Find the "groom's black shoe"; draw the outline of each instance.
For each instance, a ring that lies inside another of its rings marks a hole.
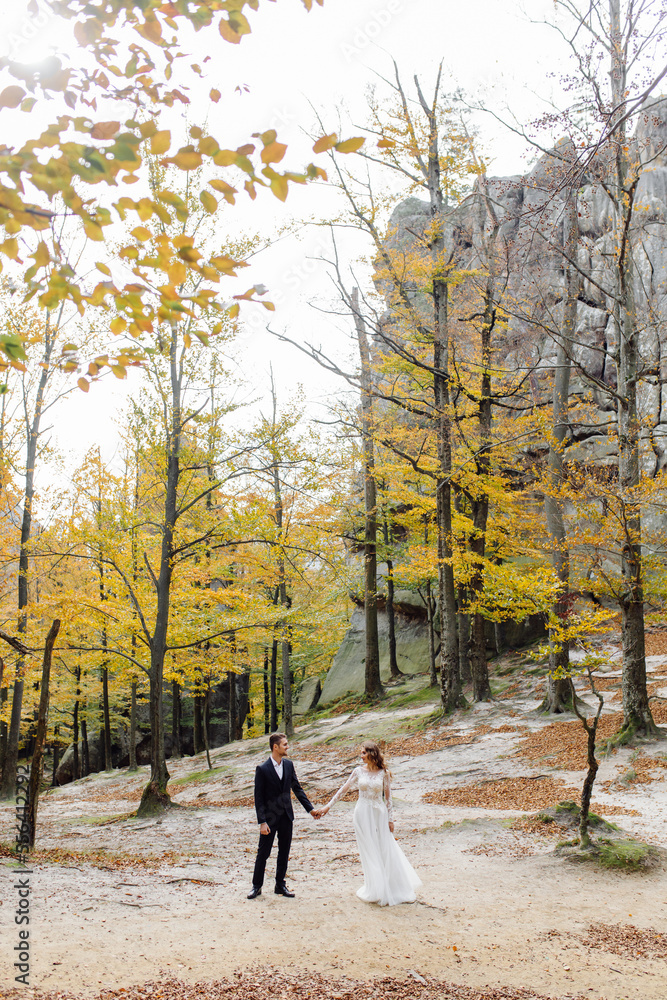
[[[276,884],[275,889],[275,893],[289,898],[295,898],[295,893],[289,890],[284,883],[282,885]]]
[[[262,890],[261,887],[253,885],[251,890],[246,899],[254,899],[261,895]]]

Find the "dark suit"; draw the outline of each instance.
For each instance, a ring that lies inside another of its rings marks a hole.
[[[282,886],[285,880],[292,837],[292,829],[294,817],[291,798],[292,790],[307,812],[311,812],[314,808],[297,779],[293,763],[285,757],[282,760],[283,774],[282,782],[278,777],[272,758],[270,757],[265,763],[257,767],[255,774],[254,797],[258,824],[267,823],[270,829],[270,834],[260,836],[253,878],[253,885],[260,888],[263,884],[266,864],[271,852],[276,834],[278,835],[278,851],[276,875],[276,885]]]

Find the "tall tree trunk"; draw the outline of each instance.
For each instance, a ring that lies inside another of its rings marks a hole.
[[[129,771],[133,772],[138,769],[136,756],[137,734],[137,682],[134,678],[131,683],[130,727],[129,740]]]
[[[489,495],[485,486],[491,471],[492,419],[492,343],[496,320],[497,301],[496,276],[496,242],[500,227],[494,202],[489,198],[485,174],[479,179],[484,214],[480,222],[482,264],[486,267],[487,275],[483,293],[484,306],[481,327],[481,369],[477,418],[479,442],[474,460],[479,492],[471,498],[473,532],[469,546],[473,557],[473,571],[468,585],[472,611],[470,648],[474,702],[492,700],[486,653],[486,638],[485,619],[478,605],[484,589],[484,564],[486,556],[486,539],[489,511]],[[487,235],[487,215],[492,219],[492,232]]]
[[[139,562],[137,528],[136,521],[139,509],[140,463],[138,439],[135,435],[135,469],[133,503],[133,517],[130,532],[133,588],[136,590],[139,577]],[[135,676],[131,683],[129,771],[133,772],[138,769],[136,756],[137,736],[137,704],[138,682]],[[131,656],[136,662],[138,651],[138,641],[136,627],[133,627],[131,638]],[[133,621],[135,624],[138,617],[137,609],[133,607],[132,612]],[[179,717],[180,715],[180,700],[179,702]]]
[[[163,696],[164,658],[166,654],[173,565],[174,534],[177,518],[177,496],[180,474],[180,456],[182,425],[181,399],[182,385],[182,372],[178,358],[178,340],[175,322],[171,329],[170,352],[171,411],[166,451],[167,470],[163,517],[159,573],[155,584],[157,603],[154,631],[150,643],[149,704],[151,735],[151,773],[138,810],[138,816],[150,815],[169,806],[172,802],[167,792],[169,777],[165,758]]]
[[[436,688],[439,684],[435,638],[435,618],[436,604],[433,595],[430,581],[426,582],[426,600],[428,631],[429,665],[429,685]]]
[[[433,595],[431,581],[427,580],[425,585],[428,632],[429,662],[429,687],[435,687],[439,686],[439,680],[438,675],[435,627],[436,601]],[[427,546],[429,538],[429,528],[428,515],[426,515],[424,521],[424,545]]]
[[[0,776],[2,773],[7,747],[7,727],[4,721],[0,725]],[[7,687],[3,683],[5,667],[4,663],[4,659],[0,656],[0,714],[3,710],[8,697]]]
[[[82,772],[81,776],[84,777],[90,773],[90,758],[88,737],[87,722],[84,717],[81,721],[82,760]]]
[[[477,612],[472,616],[471,627],[471,666],[473,689],[473,698],[474,702],[490,701],[492,698],[486,654],[486,642],[485,619],[481,613]]]
[[[204,698],[203,723],[203,734],[208,770],[212,770],[212,764],[210,754],[209,735],[210,713],[210,688],[207,688]]]
[[[52,778],[51,783],[52,787],[56,787],[58,783],[56,778],[56,774],[59,763],[60,753],[60,746],[58,740],[59,732],[59,728],[57,725],[54,729],[54,741],[52,745]]]
[[[429,123],[429,139],[427,177],[431,223],[430,241],[433,284],[433,390],[436,415],[436,433],[438,468],[436,483],[436,517],[438,552],[439,602],[441,625],[440,668],[441,702],[446,713],[464,705],[459,667],[456,594],[453,565],[452,534],[452,460],[449,355],[449,286],[445,275],[448,265],[443,229],[444,221],[444,200],[441,186],[437,110],[440,97],[441,69],[439,70],[432,106],[427,103],[415,78],[420,103]]]
[[[53,648],[60,628],[61,621],[55,618],[46,637],[43,656],[43,664],[37,725],[33,755],[29,779],[27,817],[30,849],[34,848],[36,831],[38,803],[40,787],[43,774],[43,761],[47,727],[49,700],[50,674]]]
[[[270,707],[271,711],[270,732],[276,732],[278,728],[278,710],[277,687],[277,667],[278,641],[274,638],[272,642],[270,683],[271,687],[270,693],[271,695],[271,702]]]
[[[18,632],[25,634],[27,627],[27,617],[25,611],[28,601],[29,548],[32,530],[32,510],[34,498],[34,480],[38,442],[46,388],[50,373],[50,361],[56,336],[50,327],[47,313],[44,355],[32,419],[26,427],[27,439],[23,512],[21,526],[17,588],[18,622]],[[11,715],[0,792],[0,799],[10,798],[14,795],[19,748],[21,719],[23,700],[25,659],[19,656],[13,690]]]
[[[397,661],[397,650],[395,624],[394,591],[393,563],[391,559],[387,559],[387,590],[386,611],[388,623],[388,638],[389,656],[390,676],[394,680],[403,676],[402,671],[399,669]]]
[[[264,646],[263,677],[264,714],[264,732],[267,736],[270,732],[271,706],[271,702],[269,684],[269,660],[268,647]]]
[[[103,753],[104,770],[109,772],[112,768],[111,729],[109,703],[109,686],[107,652],[108,639],[106,626],[101,629],[101,644],[104,658],[101,669],[102,695],[102,720],[100,745]],[[98,496],[96,502],[96,507],[98,531],[101,538],[102,528],[102,465],[100,449],[98,447],[97,458],[98,482]],[[100,544],[98,567],[100,604],[107,601],[102,548]]]
[[[106,772],[112,770],[111,726],[110,721],[109,699],[108,676],[108,666],[105,664],[102,669],[102,696],[103,718],[103,737],[104,759],[104,768]]]
[[[180,732],[181,726],[181,690],[178,681],[172,679],[172,758],[177,759],[182,758],[181,736]]]
[[[576,328],[580,279],[575,266],[579,237],[576,189],[574,183],[567,191],[564,221],[565,281],[560,339],[557,344],[557,350],[553,389],[553,423],[548,462],[548,486],[544,501],[545,517],[552,547],[552,565],[556,576],[560,583],[560,595],[553,608],[554,614],[562,619],[569,613],[566,598],[569,588],[569,554],[562,502],[558,495],[565,483],[564,442],[569,422],[569,389],[572,345]],[[558,643],[552,629],[550,637],[552,648],[549,658],[549,671],[546,694],[539,711],[554,713],[571,711],[571,686],[568,680],[569,650],[566,643]]]
[[[440,669],[441,699],[444,711],[451,712],[464,704],[459,668],[456,595],[453,567],[451,493],[451,429],[449,412],[448,365],[445,352],[449,349],[445,338],[441,338],[436,344],[434,350],[434,392],[438,414],[437,443],[439,474],[436,483],[436,506],[439,601],[441,625]],[[445,327],[446,317],[447,285],[436,294],[440,330]],[[442,284],[436,281],[434,289]]]
[[[236,674],[232,671],[228,671],[228,742],[236,741],[238,725],[237,721],[236,688]]]
[[[285,734],[290,737],[293,735],[294,729],[293,722],[292,699],[292,681],[290,667],[290,643],[287,633],[285,633],[281,644],[281,661],[283,693],[283,725]]]
[[[7,753],[8,735],[8,727],[6,721],[0,722],[0,775],[4,774],[5,762]],[[8,699],[8,689],[6,685],[0,688],[0,713],[4,713],[4,707]]]
[[[277,429],[277,396],[272,376],[271,386],[273,410],[271,447],[272,461],[271,467],[273,480],[274,498],[274,518],[277,531],[277,540],[274,546],[276,562],[279,601],[285,615],[291,604],[287,591],[287,584],[285,560],[284,512],[280,471],[280,458],[278,442],[276,437]],[[286,616],[280,621],[281,641],[281,662],[283,705],[283,728],[286,735],[291,738],[293,731],[292,694],[289,648],[289,626]]]
[[[457,624],[459,659],[459,671],[462,684],[472,682],[472,669],[470,656],[471,640],[471,616],[466,612],[459,610],[457,614]],[[468,601],[465,587],[459,585],[457,588],[458,608],[466,607]]]
[[[365,514],[364,537],[364,597],[365,619],[365,697],[374,699],[380,697],[383,693],[380,671],[379,644],[377,612],[377,506],[373,436],[372,380],[368,340],[364,321],[360,311],[358,291],[355,287],[351,298],[361,364],[361,431],[364,460],[364,496]]]
[[[197,693],[193,695],[193,747],[195,755],[202,752],[204,748],[203,736],[202,709],[202,696]]]
[[[76,692],[73,713],[73,723],[72,727],[73,733],[73,778],[76,780],[81,777],[81,765],[79,753],[79,719],[81,691],[80,686],[81,671],[80,664],[77,664],[76,673]]]
[[[625,541],[622,550],[622,572],[624,588],[620,601],[622,623],[623,669],[622,689],[624,718],[621,736],[626,739],[635,735],[654,736],[659,733],[650,711],[646,682],[642,536],[641,515],[636,489],[640,482],[640,423],[637,406],[637,391],[639,360],[639,336],[634,293],[634,266],[631,233],[636,188],[639,179],[637,165],[630,162],[631,151],[626,132],[627,47],[624,43],[621,21],[620,0],[609,0],[611,47],[612,122],[616,127],[614,142],[615,191],[617,203],[617,267],[619,296],[615,310],[619,339],[617,414],[619,449],[619,481],[623,504]]]
[[[389,554],[391,544],[393,540],[386,515],[383,520],[383,530],[385,549],[387,554],[385,559],[387,567],[387,590],[386,611],[388,626],[388,639],[390,676],[394,680],[403,675],[398,666],[397,660],[396,643],[394,597],[394,585],[393,562]]]

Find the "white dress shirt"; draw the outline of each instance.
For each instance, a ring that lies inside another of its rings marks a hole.
[[[271,760],[274,766],[278,778],[282,783],[283,775],[283,764],[282,759],[278,763],[272,755]]]

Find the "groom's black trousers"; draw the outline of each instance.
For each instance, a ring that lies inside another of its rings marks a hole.
[[[270,832],[267,836],[260,834],[259,843],[252,882],[253,886],[259,887],[263,886],[266,865],[272,849],[276,834],[278,838],[278,849],[276,873],[276,883],[279,887],[284,884],[286,875],[292,837],[293,824],[292,820],[283,814],[275,823],[270,825]]]

